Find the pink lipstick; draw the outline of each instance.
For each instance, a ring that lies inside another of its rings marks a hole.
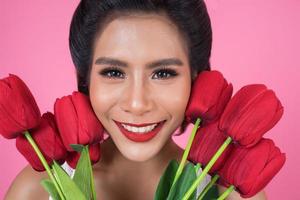
[[[145,142],[150,140],[157,135],[157,134],[161,129],[165,122],[165,120],[158,123],[154,129],[148,132],[144,133],[138,133],[132,132],[124,128],[122,125],[123,124],[131,126],[138,127],[148,126],[156,123],[148,124],[141,124],[137,125],[126,123],[121,123],[114,120],[114,121],[117,125],[122,133],[130,140],[134,141],[135,142]]]

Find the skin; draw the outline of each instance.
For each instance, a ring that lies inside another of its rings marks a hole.
[[[95,41],[92,67],[90,77],[90,99],[94,110],[110,137],[101,144],[101,160],[93,166],[97,197],[103,199],[147,199],[152,200],[156,187],[163,172],[170,160],[175,158],[179,162],[183,153],[182,149],[173,141],[171,136],[180,125],[184,118],[184,112],[188,102],[191,88],[191,72],[188,60],[188,51],[184,41],[175,25],[164,15],[132,15],[115,19],[106,25],[102,32]],[[13,199],[48,199],[48,195],[40,185],[39,181],[48,176],[45,172],[37,173],[28,165],[21,171],[13,182],[4,199],[8,200]],[[157,122],[166,120],[162,129],[152,140],[145,142],[134,142],[126,138],[120,131],[113,120],[136,124]],[[180,65],[174,64],[162,66],[157,64],[149,68],[150,63],[167,58],[175,58],[180,61]],[[99,57],[114,58],[127,63],[127,67],[116,64],[99,62]],[[262,191],[251,199],[256,200],[266,199]],[[234,191],[228,199],[237,200],[242,198]],[[225,190],[220,185],[220,191]],[[113,71],[109,67],[116,67]]]

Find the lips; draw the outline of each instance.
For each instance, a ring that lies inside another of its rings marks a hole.
[[[117,125],[122,133],[130,140],[134,141],[135,142],[145,142],[150,140],[156,136],[157,134],[161,129],[165,122],[165,120],[160,122],[159,122],[157,126],[152,130],[150,132],[144,133],[135,133],[127,130],[122,126],[120,122],[114,121]],[[121,123],[123,124],[131,126],[140,127],[152,125],[157,123],[155,123],[139,124],[139,125],[127,123]]]

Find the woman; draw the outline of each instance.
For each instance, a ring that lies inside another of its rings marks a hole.
[[[199,73],[204,70],[210,70],[209,60],[211,52],[212,35],[210,21],[204,2],[200,0],[146,1],[120,0],[85,0],[80,2],[74,14],[70,31],[70,50],[77,72],[78,90],[89,95],[95,113],[103,125],[110,137],[101,144],[101,160],[93,166],[97,195],[99,199],[126,200],[153,199],[156,187],[165,168],[171,159],[176,159],[180,162],[183,150],[174,143],[171,136],[177,128],[181,126],[181,133],[185,128],[184,114],[190,94],[192,82]],[[47,193],[40,185],[40,180],[47,177],[46,173],[37,173],[28,165],[16,178],[12,184],[6,196],[6,200],[15,199],[50,199]],[[263,191],[251,199],[265,199]],[[241,199],[237,193],[233,192],[228,199]],[[220,185],[220,191],[225,190]]]

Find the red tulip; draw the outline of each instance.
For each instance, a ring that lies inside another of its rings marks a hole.
[[[22,80],[18,76],[11,74],[8,75],[10,76],[0,80],[0,134],[7,139],[11,139],[15,138],[19,135],[24,131],[31,129],[38,126],[40,122],[41,118],[40,111],[33,96],[28,88]]]
[[[54,106],[54,110],[57,124],[64,144],[68,151],[74,151],[70,146],[70,144],[80,144],[84,145],[96,143],[100,142],[103,138],[103,131],[104,129],[100,122],[96,116],[92,108],[88,97],[80,92],[73,92],[72,95],[62,97],[61,99],[57,99]]]
[[[55,123],[55,119],[53,114],[49,112],[42,114],[41,123],[37,128],[30,130],[31,135],[37,145],[44,156],[48,164],[50,165],[52,164],[52,160],[56,160],[60,164],[64,162],[67,155],[67,151],[62,142],[60,137]],[[16,146],[19,151],[27,160],[35,170],[40,171],[44,171],[45,169],[33,148],[23,134],[16,138]]]
[[[244,198],[249,198],[253,196],[264,188],[279,171],[285,163],[285,154],[281,153],[279,148],[275,146],[274,142],[269,139],[261,139],[261,141],[254,146],[250,148],[240,147],[234,147],[229,157],[222,168],[219,173],[220,177],[220,184],[221,184],[227,187],[231,185],[234,185],[236,189],[241,195]]]
[[[238,91],[229,102],[225,109],[225,110],[220,119],[219,128],[240,144],[244,146],[249,147],[255,145],[268,130],[269,130],[279,121],[283,114],[283,108],[279,100],[273,91],[266,88],[266,86],[261,84],[253,84],[245,86]]]
[[[91,163],[93,164],[97,163],[100,159],[101,154],[100,151],[100,143],[96,143],[96,144],[89,145],[89,152]],[[80,155],[79,153],[75,151],[76,152],[69,152],[69,154],[66,159],[66,161],[69,165],[70,166],[74,169],[75,169],[78,161],[80,157]]]
[[[194,163],[199,163],[204,166],[206,166],[222,144],[223,144],[226,139],[226,137],[218,128],[218,121],[215,122],[210,124],[206,126],[199,128],[193,141],[191,149],[189,154],[188,159]],[[213,166],[210,170],[210,174],[214,174],[223,164],[229,155],[231,151],[232,147],[230,144],[221,155]]]
[[[231,97],[233,88],[232,84],[228,84],[226,80],[220,72],[216,71],[202,71],[197,77],[193,84],[191,94],[188,105],[186,111],[186,116],[188,121],[194,124],[197,118],[201,118],[204,123],[213,121],[217,120],[220,116]]]

